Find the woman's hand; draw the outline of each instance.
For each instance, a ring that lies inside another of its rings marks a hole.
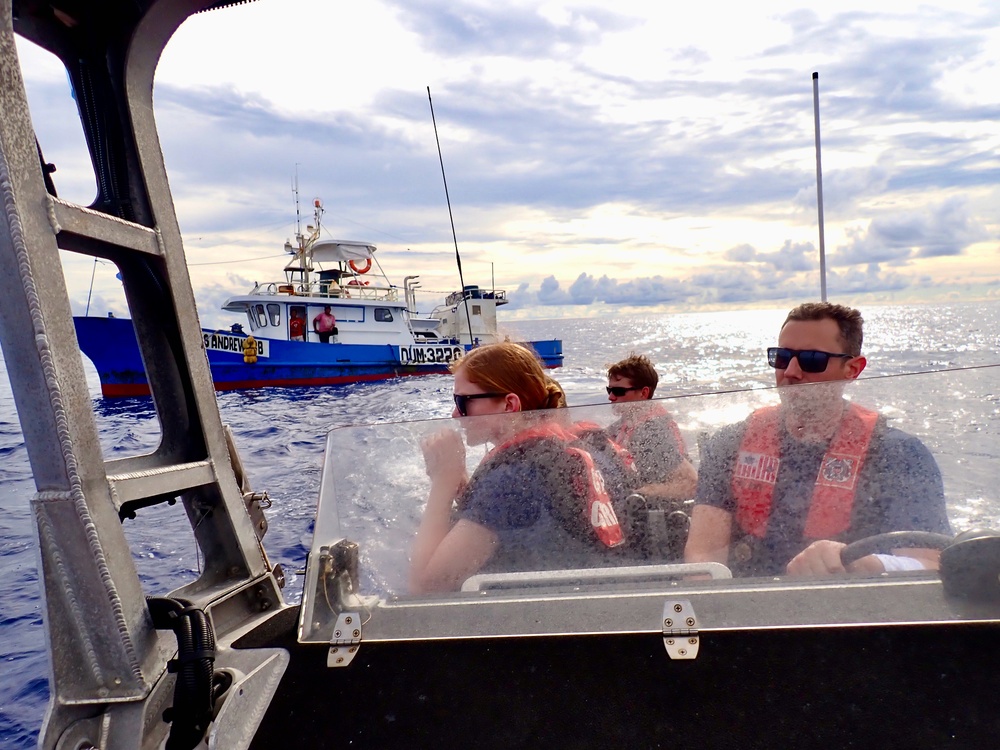
[[[426,473],[430,477],[433,487],[450,492],[451,499],[458,495],[467,480],[465,444],[460,434],[452,428],[445,428],[423,440],[421,445],[426,465]],[[432,496],[438,493],[432,492]]]

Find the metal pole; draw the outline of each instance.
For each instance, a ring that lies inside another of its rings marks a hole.
[[[92,277],[90,285],[90,289],[88,293],[88,299],[85,313],[85,317],[89,316],[89,310],[91,302],[93,288],[96,271],[97,260],[95,257],[92,272]]]
[[[822,180],[821,153],[818,79],[818,72],[813,72],[812,76],[813,82],[814,108],[815,136],[817,192],[818,213],[821,298],[823,302],[827,302],[826,271],[823,203]]]
[[[431,96],[430,86],[426,86],[439,158],[449,214],[455,249],[457,265],[465,310],[469,329],[470,341],[470,347],[475,345],[470,313],[462,269],[454,222],[443,162],[443,158],[436,123]]]

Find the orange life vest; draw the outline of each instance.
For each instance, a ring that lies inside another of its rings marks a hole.
[[[633,435],[638,427],[646,422],[659,418],[665,418],[668,426],[676,442],[678,450],[683,458],[688,458],[687,452],[683,438],[678,426],[667,410],[660,403],[651,403],[647,407],[637,411],[637,413],[621,420],[616,433],[613,437],[616,442],[625,449],[629,449]]]
[[[581,422],[568,428],[553,422],[546,422],[521,431],[503,443],[499,444],[487,454],[483,461],[497,460],[498,455],[527,442],[535,440],[552,439],[564,444],[566,453],[583,466],[583,472],[572,472],[574,489],[585,501],[584,513],[598,539],[607,547],[612,548],[624,543],[625,537],[604,482],[604,478],[591,453],[579,443],[580,433],[592,427]],[[627,462],[632,458],[624,451]]]
[[[849,530],[858,478],[864,465],[874,430],[879,418],[878,413],[849,403],[820,464],[803,536],[810,539],[829,539]],[[736,520],[744,532],[760,538],[764,538],[772,508],[774,490],[780,466],[781,407],[776,406],[759,409],[752,414],[737,453],[732,482],[732,488],[736,502]]]

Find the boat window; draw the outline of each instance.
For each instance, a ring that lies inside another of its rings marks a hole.
[[[258,327],[267,327],[267,317],[265,313],[265,309],[263,304],[257,304],[254,306],[254,310],[257,320]]]
[[[281,305],[274,303],[270,303],[266,305],[271,327],[277,327],[281,325],[281,314],[280,316]]]
[[[392,311],[387,308],[375,308],[374,313],[375,320],[379,322],[392,322],[393,318]]]
[[[481,316],[481,305],[472,305],[472,309],[471,314],[475,316]]]
[[[390,603],[539,598],[547,600],[583,591],[602,596],[659,596],[687,591],[767,591],[805,591],[811,587],[924,582],[940,595],[936,550],[962,531],[998,525],[989,513],[1000,449],[1000,422],[970,423],[964,414],[993,414],[995,409],[969,403],[995,401],[1000,379],[1000,366],[663,399],[635,404],[604,404],[538,412],[337,428],[328,434],[315,531],[304,590],[304,623],[337,585],[328,575],[349,545],[357,544],[357,592]],[[490,541],[482,567],[467,562],[453,592],[422,594],[411,566],[431,487],[422,445],[437,440],[441,457],[464,452],[468,482],[461,501],[451,506],[450,523],[476,530],[465,542]],[[919,532],[901,540],[875,541],[869,549],[847,548],[858,560],[849,573],[790,573],[788,565],[813,538],[837,546],[893,531]],[[812,616],[769,600],[730,625],[789,626],[791,618]],[[456,636],[454,618],[432,622],[418,617],[397,627],[418,629],[410,636]],[[904,599],[885,618],[924,620],[925,598]],[[628,444],[637,476],[625,467],[604,433]],[[810,424],[836,411],[833,435],[813,431]],[[828,611],[822,617],[845,623],[872,612]],[[697,491],[690,475],[683,482],[685,460],[699,472]],[[495,628],[500,625],[472,617],[467,627]]]
[[[338,326],[344,323],[363,323],[365,320],[365,307],[356,305],[337,305],[332,307],[332,312],[338,322]],[[323,311],[323,306],[314,306],[310,308],[310,319]]]
[[[246,311],[248,321],[251,331],[257,331],[257,326],[255,316],[253,315],[252,310],[248,308]]]

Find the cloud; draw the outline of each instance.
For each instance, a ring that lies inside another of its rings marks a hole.
[[[560,288],[559,281],[551,275],[543,279],[537,297],[538,304],[545,305],[560,305],[572,303],[569,294],[564,290]]]
[[[831,254],[831,262],[838,265],[846,265],[889,262],[899,263],[908,259],[959,255],[971,244],[986,239],[990,236],[985,226],[971,216],[965,198],[951,198],[925,211],[904,211],[873,219],[866,229],[854,228],[849,230],[850,242],[837,248],[836,252]]]
[[[724,258],[729,261],[740,263],[750,262],[756,260],[757,253],[754,247],[748,244],[742,244],[731,248],[724,253]]]
[[[652,12],[637,20],[613,5],[559,8],[544,4],[392,0],[387,12],[421,50],[421,69],[440,71],[435,106],[455,221],[464,257],[496,258],[507,268],[512,305],[693,304],[815,296],[817,262],[814,244],[791,240],[766,246],[745,227],[764,226],[760,236],[814,237],[815,211],[811,70],[821,71],[826,227],[847,231],[847,241],[831,253],[830,287],[895,289],[923,282],[923,259],[959,255],[998,225],[1000,166],[991,140],[1000,109],[994,85],[972,88],[972,81],[989,79],[995,56],[996,10],[923,6],[900,12],[805,10],[777,17],[761,42],[748,28],[734,54],[717,34],[698,37],[697,13],[667,22]],[[158,82],[154,94],[159,133],[181,226],[194,261],[206,262],[225,252],[257,258],[279,248],[295,227],[290,181],[299,164],[305,207],[314,194],[325,199],[330,235],[420,248],[402,259],[429,280],[451,257],[427,248],[451,246],[451,230],[425,90],[402,76],[387,76],[356,104],[344,107],[325,71],[362,64],[356,60],[332,62],[326,49],[313,96],[295,107],[251,78],[208,78],[194,83]],[[87,203],[93,193],[93,176],[82,135],[68,132],[75,106],[66,89],[46,79],[29,82],[33,120],[47,160],[57,162],[56,186]],[[607,277],[592,265],[541,267],[529,254],[542,247],[555,258],[572,246],[627,248],[612,268],[648,274],[636,279]],[[302,44],[301,56],[262,47],[255,53],[300,78],[316,45]],[[372,59],[358,79],[396,65],[373,44]],[[628,255],[628,248],[671,248],[662,261]],[[205,277],[206,293],[216,305],[218,275]],[[543,281],[517,282],[538,272],[554,274]],[[223,58],[228,40],[221,39],[210,55]],[[186,49],[187,60],[205,53]],[[739,66],[722,65],[736,54]]]
[[[591,304],[597,298],[598,290],[598,285],[593,276],[582,272],[569,288],[569,295],[574,304]]]
[[[839,273],[832,270],[828,273],[828,289],[831,294],[842,295],[878,292],[890,292],[904,290],[913,285],[913,280],[902,276],[894,272],[884,272],[877,263],[870,263],[864,269],[854,268],[848,269]]]
[[[404,25],[420,36],[424,44],[436,50],[447,49],[451,55],[458,56],[490,54],[526,58],[553,58],[567,55],[570,51],[597,43],[603,34],[633,27],[642,22],[638,19],[632,19],[597,8],[571,8],[559,13],[544,14],[544,9],[528,8],[507,4],[500,6],[444,1],[435,2],[403,0],[394,4]]]

